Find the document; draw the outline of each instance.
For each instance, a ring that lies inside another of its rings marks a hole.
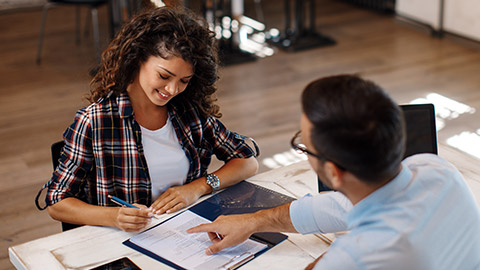
[[[253,258],[256,253],[261,251],[267,247],[267,245],[250,239],[241,244],[224,250],[214,255],[205,255],[205,249],[212,244],[207,233],[186,234],[187,229],[203,223],[210,223],[209,220],[189,210],[188,210],[148,230],[130,238],[130,242],[159,256],[168,261],[169,261],[182,268],[203,270],[204,269],[233,269]]]

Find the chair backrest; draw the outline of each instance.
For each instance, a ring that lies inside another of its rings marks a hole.
[[[54,143],[51,145],[51,154],[53,169],[55,170],[58,165],[61,152],[61,151],[65,144],[63,141],[59,141]]]
[[[51,153],[53,169],[55,170],[59,163],[59,159],[61,154],[61,152],[65,144],[63,141],[59,141],[54,143],[51,145]],[[75,228],[82,226],[83,225],[72,224],[64,222],[62,222],[62,231],[66,231]]]

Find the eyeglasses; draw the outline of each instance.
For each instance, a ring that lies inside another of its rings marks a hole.
[[[340,169],[344,171],[346,171],[345,167],[342,166],[338,164],[338,163],[318,154],[312,153],[314,152],[309,151],[303,143],[301,143],[301,131],[298,131],[291,140],[290,144],[292,148],[296,151],[301,154],[306,154],[314,157],[322,161],[329,161],[333,163]]]
[[[301,143],[301,131],[298,131],[291,140],[291,146],[294,150],[300,154],[307,154],[317,158],[323,161],[326,160],[325,158],[310,151],[309,151],[303,143]]]

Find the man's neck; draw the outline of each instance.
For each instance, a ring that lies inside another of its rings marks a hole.
[[[350,174],[348,177],[348,184],[340,191],[353,203],[351,204],[355,205],[362,200],[374,192],[387,184],[393,180],[398,174],[401,170],[401,166],[395,175],[385,180],[378,183],[368,183],[364,181],[360,180],[356,177]]]

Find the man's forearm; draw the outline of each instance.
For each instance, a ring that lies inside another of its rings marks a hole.
[[[255,222],[255,232],[297,232],[294,227],[290,218],[290,213],[289,209],[290,207],[290,203],[270,209],[262,210],[256,212],[252,214],[253,218],[252,222]]]

